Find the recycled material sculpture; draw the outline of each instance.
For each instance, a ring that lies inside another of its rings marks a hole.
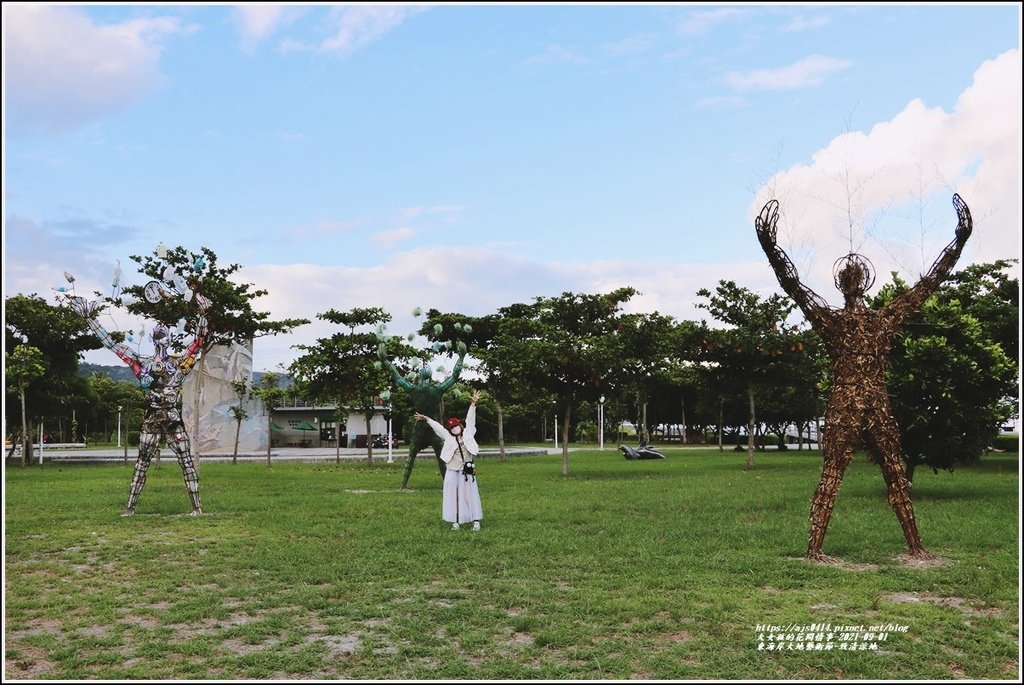
[[[407,392],[417,413],[439,420],[439,406],[444,393],[453,387],[458,380],[467,350],[464,342],[459,341],[456,346],[459,355],[450,376],[440,383],[432,382],[432,371],[425,361],[413,382],[405,378],[386,356],[386,345],[382,343],[378,349],[378,357],[391,373],[399,387]],[[447,465],[440,458],[443,440],[437,436],[426,422],[416,421],[403,476],[402,489],[406,489],[417,454],[427,447],[433,448],[439,469],[440,475],[444,477]]]
[[[162,324],[157,324],[150,335],[155,348],[153,356],[143,356],[123,343],[115,342],[110,333],[95,320],[98,302],[90,302],[79,296],[68,296],[69,306],[82,317],[103,345],[112,351],[132,369],[146,395],[145,413],[140,431],[140,444],[127,506],[121,516],[132,516],[145,483],[149,464],[158,451],[160,438],[164,438],[175,455],[182,470],[192,509],[187,515],[197,516],[202,514],[200,499],[198,474],[190,450],[190,443],[181,415],[181,392],[185,376],[190,372],[202,350],[208,330],[207,312],[211,303],[207,298],[189,288],[181,275],[173,274],[173,286],[151,280],[145,288],[146,300],[155,303],[177,291],[187,299],[194,297],[198,305],[199,313],[194,329],[194,339],[181,356],[170,353],[171,330]]]
[[[909,485],[901,459],[900,432],[890,406],[886,383],[888,355],[904,321],[918,311],[953,269],[972,230],[971,212],[959,195],[952,196],[959,221],[952,240],[917,284],[880,310],[869,309],[862,298],[875,280],[868,261],[854,252],[836,261],[833,271],[835,283],[845,299],[844,309],[831,309],[823,299],[801,283],[792,262],[776,242],[779,203],[775,200],[768,201],[755,221],[756,234],[784,291],[796,302],[822,340],[829,355],[833,388],[826,403],[823,448],[824,461],[819,484],[812,500],[807,559],[834,564],[835,560],[820,551],[841,481],[857,447],[864,445],[871,462],[880,462],[888,493],[888,500],[901,524],[912,557],[930,558],[921,541],[914,517]]]

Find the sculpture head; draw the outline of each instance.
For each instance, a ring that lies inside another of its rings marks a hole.
[[[461,434],[463,430],[460,419],[456,417],[450,417],[445,422],[445,427],[453,436],[457,436]]]
[[[157,324],[154,328],[151,334],[151,339],[158,350],[165,350],[170,344],[171,338],[169,328],[162,324]]]
[[[418,373],[417,380],[417,385],[427,385],[431,382],[432,372],[429,366],[424,362],[420,369]]]
[[[874,284],[874,274],[869,260],[861,254],[851,253],[835,261],[833,269],[834,281],[837,288],[843,295],[848,305],[862,300],[867,291]]]

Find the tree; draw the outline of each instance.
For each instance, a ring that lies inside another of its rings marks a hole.
[[[209,330],[203,353],[218,345],[236,344],[248,345],[256,337],[286,333],[301,325],[309,323],[308,319],[292,319],[272,320],[268,312],[253,309],[253,300],[270,293],[264,289],[254,289],[252,284],[234,282],[231,278],[241,267],[238,263],[224,267],[218,266],[216,253],[203,246],[198,254],[181,247],[167,249],[161,245],[156,248],[151,256],[131,255],[131,259],[140,265],[141,273],[157,282],[168,283],[162,287],[173,290],[173,272],[191,283],[195,290],[212,301],[207,315]],[[181,297],[164,298],[155,303],[145,300],[145,285],[134,285],[124,289],[125,294],[134,296],[134,301],[126,303],[122,297],[107,297],[107,301],[118,306],[125,306],[130,313],[154,319],[170,327],[182,319],[188,321],[189,301]],[[200,357],[193,409],[193,440],[198,454],[199,405],[205,366],[205,354]]]
[[[26,466],[31,445],[26,414],[26,388],[41,378],[46,374],[47,368],[43,354],[36,348],[28,344],[16,345],[11,352],[5,354],[5,380],[16,389],[21,401],[21,439],[22,443],[21,462],[22,467]]]
[[[241,425],[244,420],[248,418],[248,413],[245,408],[243,403],[252,396],[252,388],[250,383],[244,380],[237,379],[230,382],[231,386],[238,398],[239,404],[230,406],[230,411],[236,422],[236,428],[233,451],[232,461],[233,465],[237,463],[237,457]],[[268,434],[268,443],[269,441],[269,432]]]
[[[280,406],[285,397],[286,391],[279,384],[279,378],[277,374],[270,372],[261,375],[258,387],[253,390],[253,394],[263,402],[267,414],[267,464],[269,469],[272,465],[271,460],[272,436],[273,420],[272,422],[273,409]]]
[[[707,302],[698,302],[697,307],[708,310],[717,321],[726,324],[730,328],[706,329],[701,346],[701,359],[712,364],[720,383],[738,383],[745,393],[748,402],[747,443],[747,468],[755,468],[754,457],[756,418],[755,389],[771,387],[775,383],[790,382],[795,373],[793,367],[782,361],[787,360],[799,365],[806,362],[807,339],[810,334],[786,323],[796,305],[787,298],[774,294],[763,300],[755,293],[728,280],[721,280],[713,295],[708,289],[698,290],[698,296],[707,298]]]
[[[894,347],[890,356],[888,383],[894,413],[900,427],[902,453],[909,480],[918,465],[953,471],[955,464],[977,462],[1002,424],[1017,411],[1019,365],[1003,346],[1017,350],[1017,338],[1008,336],[1006,323],[1012,311],[1019,315],[1017,281],[1000,273],[1009,265],[1004,261],[985,265],[974,265],[956,274],[926,302],[919,313],[907,322],[905,334]],[[870,304],[873,308],[882,308],[909,287],[893,273],[893,282],[884,286]]]
[[[595,399],[611,387],[621,374],[622,344],[617,332],[621,324],[620,306],[638,292],[626,286],[606,294],[595,295],[566,292],[557,297],[538,297],[529,305],[516,304],[499,310],[501,317],[494,347],[494,358],[503,377],[511,379],[520,387],[554,396],[563,413],[562,448],[562,475],[568,475],[568,447],[573,408],[583,399]]]
[[[141,415],[145,405],[145,395],[138,382],[117,381],[104,374],[96,373],[85,379],[96,398],[94,405],[95,411],[90,415],[102,424],[103,441],[109,442],[111,434],[111,423],[117,419],[119,408],[124,416]]]
[[[625,356],[620,360],[622,381],[622,386],[634,394],[638,409],[638,426],[641,444],[646,444],[650,441],[648,415],[648,402],[655,389],[668,383],[675,364],[673,357],[673,334],[676,324],[673,318],[655,312],[642,314],[628,314],[623,316],[616,331]]]
[[[303,353],[289,367],[306,395],[334,403],[338,417],[351,408],[364,413],[367,438],[367,463],[372,464],[371,420],[377,405],[376,401],[390,384],[390,374],[382,366],[377,355],[385,325],[392,317],[382,309],[375,308],[355,308],[345,313],[332,309],[316,316],[321,319],[349,329],[317,340],[315,345],[296,345]],[[340,456],[340,432],[338,447]]]
[[[77,374],[79,356],[83,351],[99,348],[99,343],[87,330],[82,320],[65,308],[51,305],[37,295],[19,295],[5,299],[4,311],[5,325],[5,350],[12,350],[17,346],[26,344],[36,348],[42,355],[46,369],[47,383],[30,383],[25,389],[25,401],[37,417],[63,420],[75,411],[87,411],[90,406],[90,394],[85,379]],[[17,395],[11,395],[8,406],[17,406]],[[7,417],[11,424],[17,424],[19,419]]]

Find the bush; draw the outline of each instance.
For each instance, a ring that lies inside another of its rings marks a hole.
[[[991,445],[993,449],[1003,452],[1010,452],[1015,453],[1019,452],[1019,446],[1020,436],[1015,434],[1001,434],[994,437]]]
[[[128,431],[126,439],[127,441],[127,445],[133,447],[138,447],[140,440],[140,433],[137,431]]]

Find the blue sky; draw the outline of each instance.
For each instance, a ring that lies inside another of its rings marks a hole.
[[[329,308],[382,306],[394,315],[393,332],[411,332],[415,306],[477,315],[563,291],[598,292],[629,284],[641,290],[629,308],[700,320],[695,292],[727,278],[767,295],[779,289],[754,236],[753,217],[770,196],[781,201],[780,239],[809,285],[832,304],[842,304],[830,278],[832,262],[852,249],[869,255],[883,284],[893,269],[914,280],[952,237],[956,218],[949,198],[958,191],[974,212],[975,230],[960,264],[1021,257],[1021,4],[640,4],[60,5],[4,3],[4,292],[53,296],[65,270],[76,274],[78,292],[107,291],[118,259],[127,284],[142,281],[128,255],[151,253],[158,243],[213,249],[222,264],[241,263],[240,279],[271,291],[256,304],[276,318],[314,316]],[[331,329],[318,321],[289,335],[256,340],[254,367],[271,371]],[[100,349],[86,360],[113,365],[115,357]]]

